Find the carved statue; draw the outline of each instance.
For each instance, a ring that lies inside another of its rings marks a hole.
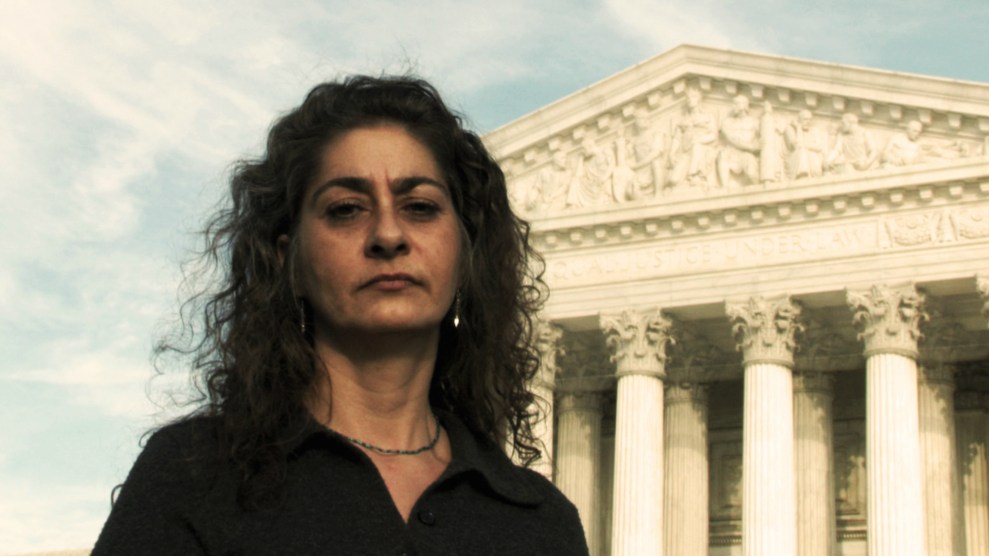
[[[835,142],[826,160],[826,169],[831,172],[842,174],[854,171],[862,171],[870,169],[875,163],[878,157],[878,152],[871,134],[859,125],[858,117],[851,113],[847,113],[842,116],[840,128]]]
[[[646,194],[650,191],[654,192],[664,184],[666,168],[664,157],[666,146],[666,137],[650,121],[645,113],[640,112],[636,117],[632,127],[634,132],[630,141],[631,151],[634,155],[636,161],[632,167],[636,174],[636,182],[641,195]]]
[[[798,114],[797,119],[789,124],[784,131],[784,140],[787,151],[786,162],[786,170],[787,176],[791,181],[807,177],[818,177],[823,175],[823,169],[826,144],[826,138],[823,131],[813,125],[813,116],[809,110],[803,109]]]
[[[535,200],[527,208],[531,210],[539,209],[545,211],[559,210],[565,207],[569,185],[571,180],[571,175],[568,165],[567,155],[561,151],[557,151],[552,156],[551,164],[543,167],[537,175],[535,187]]]
[[[724,144],[717,158],[717,168],[720,185],[725,188],[741,183],[751,184],[759,182],[760,161],[759,156],[761,149],[760,133],[761,123],[750,114],[748,97],[737,95],[733,101],[733,109],[721,124],[721,134]],[[738,176],[738,180],[733,180],[733,176]]]
[[[667,184],[672,187],[686,184],[693,186],[708,187],[712,181],[715,151],[718,137],[716,118],[700,104],[702,99],[700,91],[691,88],[686,91],[686,102],[680,119],[674,126],[669,153]]]
[[[924,129],[922,123],[916,120],[911,120],[907,125],[904,132],[899,132],[892,135],[883,152],[882,161],[884,167],[901,166],[929,162],[933,160],[944,159],[950,160],[970,155],[970,149],[968,145],[961,144],[956,141],[944,141],[938,142],[932,139],[925,139],[921,137]]]
[[[882,162],[884,167],[893,166],[904,166],[921,162],[924,156],[925,147],[920,141],[920,137],[923,130],[922,124],[915,119],[907,123],[905,132],[896,132],[889,140],[883,153]]]
[[[762,183],[779,182],[783,177],[784,171],[780,136],[781,132],[774,115],[772,106],[769,101],[765,101],[763,114],[760,121],[760,164],[759,173]]]
[[[636,199],[636,178],[635,171],[632,166],[634,162],[634,154],[631,150],[630,141],[625,137],[625,128],[619,128],[618,135],[615,145],[616,162],[612,180],[612,189],[611,194],[615,201],[622,202]]]
[[[665,180],[665,135],[654,128],[645,111],[639,111],[630,127],[632,134],[629,138],[620,137],[616,147],[617,160],[614,194],[616,201],[635,200],[654,196],[658,188],[662,188]]]
[[[616,163],[613,150],[605,148],[589,138],[585,138],[581,144],[581,150],[567,194],[566,205],[570,207],[588,207],[608,203],[612,197],[613,185],[612,179]]]

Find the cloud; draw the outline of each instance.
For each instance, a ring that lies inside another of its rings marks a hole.
[[[105,486],[90,486],[45,485],[4,478],[0,480],[0,537],[3,541],[3,553],[8,554],[21,552],[49,550],[63,550],[71,548],[90,548],[95,541],[95,533],[100,530],[109,508],[109,488]]]
[[[117,481],[133,460],[135,440],[169,393],[187,388],[181,371],[153,380],[148,354],[159,319],[175,310],[179,262],[190,245],[188,234],[223,188],[224,171],[235,158],[258,153],[273,117],[296,104],[314,83],[349,73],[419,71],[484,129],[501,124],[681,42],[771,52],[868,65],[881,56],[883,41],[924,44],[925,30],[934,21],[949,29],[937,6],[917,0],[864,4],[847,0],[794,7],[783,0],[728,4],[711,0],[687,2],[526,0],[494,2],[368,0],[364,2],[300,0],[289,9],[274,1],[165,2],[5,0],[0,9],[0,176],[0,358],[0,469],[0,539],[15,550],[65,548],[92,541],[105,515],[108,479],[54,487],[75,466],[60,452],[68,424],[92,418],[92,437],[111,445],[90,468],[112,468]],[[32,477],[7,475],[11,446],[37,450],[37,463],[61,463],[59,471],[40,470]],[[965,13],[965,21],[984,21],[987,9],[981,0],[960,1],[944,13]],[[963,50],[977,60],[978,44]],[[158,419],[176,415],[174,406]]]

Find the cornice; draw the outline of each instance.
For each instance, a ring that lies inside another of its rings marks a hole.
[[[980,157],[931,167],[876,171],[861,175],[855,179],[828,177],[806,180],[799,184],[773,183],[714,195],[632,202],[618,206],[582,209],[532,221],[531,241],[537,249],[549,255],[561,251],[687,237],[691,235],[764,228],[805,222],[818,222],[878,213],[940,207],[989,200],[989,158]]]
[[[743,91],[755,99],[765,98],[795,109],[828,106],[837,111],[852,110],[865,116],[881,115],[897,122],[913,112],[925,125],[943,121],[950,130],[971,127],[985,133],[989,132],[989,85],[793,58],[687,45],[682,45],[578,91],[488,133],[484,139],[490,150],[502,161],[516,157],[531,158],[525,151],[540,148],[540,142],[552,142],[554,136],[579,134],[581,128],[608,128],[611,120],[630,115],[636,104],[655,108],[683,90],[686,80],[694,80],[702,90],[732,95]]]

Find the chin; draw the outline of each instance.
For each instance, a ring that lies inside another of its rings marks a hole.
[[[385,319],[376,319],[365,323],[358,327],[359,331],[368,334],[389,334],[418,333],[416,332],[427,333],[439,330],[441,319],[424,319],[418,316],[420,318],[410,319],[393,318]]]

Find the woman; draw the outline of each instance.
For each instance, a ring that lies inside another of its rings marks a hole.
[[[315,87],[302,105],[279,120],[270,131],[264,158],[239,164],[231,182],[232,203],[209,226],[207,260],[225,270],[223,286],[199,303],[205,334],[191,352],[204,387],[204,403],[196,413],[153,434],[121,490],[93,554],[587,554],[576,509],[544,477],[513,465],[499,447],[510,444],[526,463],[538,457],[529,424],[532,396],[525,388],[539,364],[530,339],[532,315],[540,303],[539,280],[529,272],[528,227],[510,211],[503,174],[475,134],[466,131],[429,84],[413,79],[356,77]]]

